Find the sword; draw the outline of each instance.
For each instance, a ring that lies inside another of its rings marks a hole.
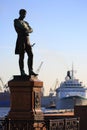
[[[37,43],[34,43],[30,46],[32,47]]]

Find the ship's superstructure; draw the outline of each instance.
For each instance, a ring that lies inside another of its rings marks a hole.
[[[74,77],[74,71],[72,67],[72,71],[67,71],[67,76],[65,77],[65,81],[60,84],[60,85],[56,90],[56,105],[57,109],[69,109],[69,108],[73,109],[74,107],[74,105],[83,105],[87,104],[87,89],[86,87],[82,85],[82,82],[78,82],[80,81]]]

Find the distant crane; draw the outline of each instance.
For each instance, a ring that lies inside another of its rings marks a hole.
[[[4,81],[3,83],[1,76],[0,79],[2,86],[4,86]],[[0,87],[1,92],[3,90],[1,86]]]
[[[36,71],[37,75],[38,74],[40,70],[43,63],[43,61],[42,61],[39,66],[37,70]]]
[[[58,83],[58,79],[56,79],[56,81],[54,85],[54,88],[50,88],[49,95],[50,99],[49,103],[50,101],[49,107],[51,108],[55,108],[56,107],[56,103],[54,102],[56,102],[55,98],[56,92],[55,94]]]
[[[4,88],[7,89],[8,87],[8,81],[5,85],[4,83]],[[8,79],[10,80],[14,77],[12,76]]]
[[[58,79],[57,78],[54,86],[54,89],[51,88],[53,87],[50,88],[49,95],[51,97],[54,95],[59,82],[58,83]]]
[[[0,76],[0,80],[3,86],[4,86],[4,83],[1,77]]]
[[[1,85],[0,87],[0,91],[2,91]]]
[[[39,66],[37,70],[36,71],[37,74],[39,74],[39,72],[42,66],[43,62],[44,61],[42,61]],[[44,87],[42,87],[41,92],[41,96],[45,95],[44,94]]]
[[[5,91],[9,91],[8,84],[8,82],[4,84],[4,83],[1,77],[0,76],[0,80],[3,87],[3,90],[1,86],[0,85],[0,90],[3,91],[4,90]],[[12,79],[12,78],[13,77],[9,78]]]
[[[55,86],[54,87],[54,91],[56,91],[56,89],[59,83],[58,79],[56,79]]]

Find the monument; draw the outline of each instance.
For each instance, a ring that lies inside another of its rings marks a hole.
[[[37,74],[33,72],[33,57],[32,48],[29,41],[29,32],[30,34],[33,30],[32,29],[27,22],[22,19],[24,19],[26,14],[26,10],[25,9],[21,9],[19,12],[20,15],[19,18],[14,20],[14,23],[15,29],[18,35],[16,45],[15,53],[18,54],[19,54],[19,61],[20,75],[15,75],[12,80],[8,82],[8,84],[10,91],[11,104],[10,105],[10,110],[8,114],[8,119],[13,120],[18,120],[18,123],[14,122],[14,124],[13,126],[11,124],[11,130],[14,125],[18,128],[19,126],[25,130],[23,124],[22,122],[21,124],[22,119],[25,123],[27,121],[28,123],[26,124],[29,129],[37,128],[36,127],[38,124],[39,126],[38,128],[43,126],[44,122],[44,118],[43,113],[41,110],[41,89],[43,86],[43,82],[41,81],[37,78]],[[24,56],[25,52],[27,53],[28,57],[28,66],[29,74],[27,75],[24,70]],[[32,123],[30,127],[29,123],[30,119]],[[37,121],[38,121],[38,123],[34,122]],[[33,79],[32,77],[33,75]],[[33,128],[30,128],[31,127]]]
[[[15,50],[15,54],[18,54],[19,56],[19,64],[20,72],[22,76],[26,75],[26,74],[24,70],[24,55],[26,51],[28,58],[28,62],[27,60],[29,74],[30,76],[32,75],[37,76],[37,74],[33,72],[33,58],[32,45],[30,45],[29,36],[29,34],[33,32],[33,30],[27,21],[24,21],[24,19],[26,15],[26,11],[25,9],[21,9],[19,12],[19,18],[15,19],[14,22],[14,26],[17,33],[17,38]]]

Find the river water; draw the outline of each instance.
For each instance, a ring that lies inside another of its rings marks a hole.
[[[9,107],[0,107],[0,117],[3,117],[7,115],[10,109]]]

